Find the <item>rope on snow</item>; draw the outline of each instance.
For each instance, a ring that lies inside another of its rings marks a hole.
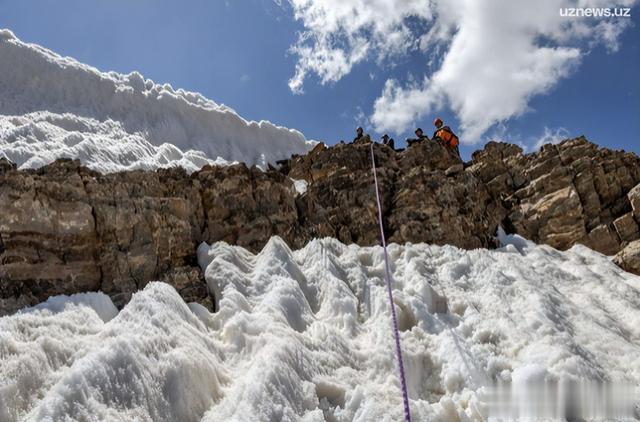
[[[376,169],[373,143],[371,143],[370,148],[375,189],[381,240],[384,255],[386,282],[390,307],[392,318],[392,322],[395,341],[396,354],[402,390],[404,407],[404,416],[406,422],[411,422],[411,418],[408,395],[401,347],[396,313],[393,299],[392,284],[392,280],[384,232],[380,197]]]

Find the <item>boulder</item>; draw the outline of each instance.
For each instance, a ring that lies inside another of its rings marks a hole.
[[[462,163],[458,163],[460,164],[455,164],[447,168],[444,172],[446,176],[452,176],[462,172],[464,169],[464,164]]]
[[[627,195],[630,203],[632,207],[633,213],[636,221],[640,222],[640,184],[629,191]]]
[[[618,235],[622,242],[628,242],[639,238],[639,228],[634,218],[632,213],[628,213],[616,219],[613,223]]]
[[[640,275],[640,240],[636,240],[628,244],[625,248],[618,252],[614,258],[614,262],[623,269],[628,272],[638,275]]]
[[[583,242],[587,246],[596,251],[609,256],[616,254],[620,249],[620,242],[618,237],[614,230],[613,230],[607,225],[599,225],[589,233],[587,237]]]

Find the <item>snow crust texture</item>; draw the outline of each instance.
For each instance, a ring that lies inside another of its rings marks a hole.
[[[60,157],[78,158],[94,170],[105,172],[130,169],[144,169],[180,165],[191,171],[207,163],[219,163],[240,161],[265,167],[267,163],[306,151],[315,143],[306,140],[300,132],[275,125],[267,121],[246,121],[229,107],[213,102],[200,94],[172,88],[170,84],[157,84],[136,72],[125,75],[114,72],[105,73],[67,57],[62,57],[42,47],[22,42],[9,30],[0,30],[0,155],[14,161],[21,168],[38,167]]]
[[[292,251],[275,236],[258,255],[224,243],[199,246],[198,256],[209,287],[217,297],[218,311],[214,315],[198,304],[185,304],[171,286],[152,282],[116,315],[107,297],[99,293],[55,299],[0,320],[0,420],[335,421],[402,421],[402,408],[385,287],[382,248],[347,246],[333,239],[314,240],[301,250]],[[621,271],[604,256],[578,245],[564,253],[546,246],[537,246],[519,237],[501,235],[506,246],[497,250],[464,250],[420,244],[389,245],[395,281],[394,291],[401,332],[413,420],[487,420],[486,389],[491,380],[516,381],[526,378],[640,382],[640,278]]]

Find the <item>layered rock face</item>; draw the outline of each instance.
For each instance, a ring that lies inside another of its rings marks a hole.
[[[77,161],[59,161],[37,171],[13,171],[0,176],[0,201],[3,212],[0,216],[0,234],[4,246],[1,257],[0,276],[0,293],[5,307],[15,307],[40,301],[51,295],[99,289],[111,295],[116,303],[124,304],[131,293],[155,278],[173,279],[176,286],[184,290],[183,294],[199,300],[208,296],[200,274],[190,269],[196,263],[189,259],[197,245],[204,219],[201,202],[192,200],[201,196],[184,171],[132,172],[103,176],[80,166]]]
[[[488,143],[482,151],[474,153],[472,164],[467,170],[475,174],[487,187],[496,201],[501,201],[507,213],[504,223],[508,229],[536,242],[548,244],[559,249],[567,249],[578,242],[604,254],[614,255],[632,241],[640,237],[638,230],[639,213],[633,211],[632,201],[636,202],[635,208],[640,208],[639,188],[634,189],[640,182],[640,159],[634,154],[601,149],[582,137],[555,145],[545,145],[539,153],[525,155],[520,148],[510,144]]]
[[[102,289],[120,306],[134,293],[151,280],[163,280],[173,284],[186,300],[214,306],[197,263],[196,248],[200,242],[224,241],[258,251],[276,234],[293,247],[299,248],[315,237],[332,236],[345,243],[378,244],[378,228],[369,145],[340,144],[329,148],[319,145],[307,155],[296,156],[265,172],[242,164],[226,167],[206,167],[190,175],[181,170],[136,171],[102,175],[79,165],[77,161],[61,160],[38,170],[18,171],[10,162],[0,160],[0,315],[41,301],[52,295]],[[624,269],[640,273],[640,166],[640,159],[632,154],[601,149],[580,137],[557,145],[547,145],[537,154],[527,154],[512,144],[490,143],[467,164],[436,143],[421,143],[399,153],[383,145],[374,145],[386,234],[390,242],[423,242],[454,245],[463,248],[492,247],[498,225],[531,239],[563,250],[579,242],[608,255],[618,254],[615,260]],[[301,194],[294,188],[294,179],[307,181],[307,191]]]
[[[472,173],[464,171],[461,159],[438,144],[429,142],[415,145],[405,151],[398,153],[383,145],[375,145],[374,152],[377,165],[383,216],[387,239],[392,243],[425,242],[443,245],[449,244],[465,248],[485,247],[492,244],[496,228],[504,214],[501,205],[492,199],[488,190]],[[290,178],[307,180],[308,186],[307,193],[298,199],[303,237],[296,239],[295,247],[301,246],[311,238],[328,236],[337,238],[344,243],[356,243],[362,245],[374,245],[380,242],[369,145],[342,145],[329,148],[317,147],[307,155],[293,158],[286,166]]]
[[[151,172],[137,171],[102,175],[81,166],[78,161],[60,160],[39,170],[17,171],[6,162],[0,175],[0,310],[5,313],[23,306],[37,303],[52,295],[98,290],[108,293],[117,305],[124,305],[134,292],[144,287],[149,281],[162,280],[171,283],[186,300],[199,302],[211,307],[212,303],[194,252],[200,242],[221,240],[258,250],[270,236],[281,233],[295,225],[294,185],[284,175],[273,172],[267,173],[241,165],[230,167],[207,167],[190,176],[182,169],[159,170]]]

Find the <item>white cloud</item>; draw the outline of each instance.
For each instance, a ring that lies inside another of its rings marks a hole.
[[[560,127],[552,129],[545,126],[543,134],[537,139],[534,145],[534,150],[537,150],[546,144],[556,144],[570,137],[569,132],[566,128]]]
[[[630,19],[574,18],[560,16],[560,7],[613,7],[603,0],[448,0],[289,0],[296,16],[306,28],[291,51],[298,56],[296,71],[289,85],[293,92],[302,92],[305,79],[311,72],[317,74],[323,84],[337,81],[350,72],[354,65],[369,58],[390,61],[396,56],[419,50],[425,54],[425,77],[419,82],[412,81],[404,85],[395,80],[388,80],[380,96],[374,103],[371,121],[377,130],[404,131],[418,120],[449,106],[461,120],[462,142],[476,143],[491,126],[527,112],[530,98],[546,93],[576,68],[587,49],[601,42],[611,51],[617,50],[620,33],[631,24]],[[618,6],[632,7],[638,0],[623,0]]]
[[[362,109],[359,105],[356,109],[356,113],[353,117],[354,122],[356,125],[356,127],[361,126],[365,128],[371,126],[371,123],[368,116],[367,115]]]
[[[527,110],[528,100],[534,95],[545,92],[561,78],[567,76],[573,66],[580,60],[580,49],[569,47],[540,45],[539,37],[554,37],[561,20],[557,0],[549,0],[536,2],[491,0],[482,2],[475,0],[459,1],[460,18],[457,22],[458,29],[452,40],[440,68],[422,89],[431,98],[437,98],[439,94],[445,96],[461,121],[463,140],[476,141],[493,124],[521,114]],[[379,116],[380,124],[384,125],[384,116]],[[429,108],[413,111],[422,114]],[[431,107],[438,107],[438,103],[431,103]]]
[[[427,78],[420,84],[414,83],[407,87],[402,87],[394,80],[387,80],[383,91],[380,97],[374,103],[374,113],[371,117],[371,121],[378,131],[390,130],[400,132],[404,131],[408,126],[415,126],[415,121],[423,115],[426,111],[430,110],[437,99],[430,96],[433,92],[429,92],[430,81]]]
[[[294,12],[295,18],[302,21],[306,29],[300,35],[296,44],[291,48],[291,52],[298,56],[295,74],[289,82],[290,89],[295,93],[301,93],[305,78],[311,73],[317,74],[322,84],[335,82],[351,71],[353,66],[369,57],[369,53],[375,53],[379,60],[403,54],[417,46],[418,35],[409,28],[407,19],[412,17],[424,20],[432,20],[430,0],[289,0]]]

